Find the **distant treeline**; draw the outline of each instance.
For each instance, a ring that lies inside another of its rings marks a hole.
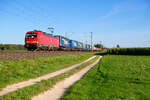
[[[107,50],[107,54],[111,54],[124,55],[150,55],[150,48],[112,48]]]
[[[24,45],[16,44],[0,44],[0,50],[26,50],[24,47]]]

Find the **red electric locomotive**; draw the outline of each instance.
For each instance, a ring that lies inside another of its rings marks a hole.
[[[27,32],[25,38],[25,47],[29,50],[37,50],[41,49],[44,50],[42,49],[47,50],[55,50],[59,48],[59,39],[55,37],[52,36],[52,34],[48,34],[44,32],[35,30],[33,31]]]

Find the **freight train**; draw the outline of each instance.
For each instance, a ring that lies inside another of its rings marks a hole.
[[[26,33],[25,38],[25,48],[28,48],[26,49],[30,51],[33,50],[31,51],[36,50],[76,50],[85,51],[89,51],[91,50],[91,46],[88,44],[84,44],[81,42],[77,42],[79,41],[72,40],[63,36],[57,35],[53,36],[52,34],[48,34],[48,33],[36,30],[32,31],[30,31]]]

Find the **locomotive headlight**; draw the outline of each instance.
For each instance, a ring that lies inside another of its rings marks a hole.
[[[38,43],[38,41],[32,41],[32,43]]]

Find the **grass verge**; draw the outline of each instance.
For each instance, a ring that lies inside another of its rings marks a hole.
[[[95,58],[84,64],[83,64],[76,68],[70,71],[65,73],[49,79],[47,80],[42,80],[41,82],[31,86],[20,89],[14,92],[8,94],[2,97],[0,97],[0,100],[30,100],[31,98],[32,97],[39,94],[40,93],[45,91],[49,89],[55,84],[59,81],[63,80],[63,79],[68,77],[82,69],[87,66],[95,62],[98,58],[97,56],[96,58]]]
[[[104,56],[99,64],[98,64],[87,73],[83,78],[70,88],[62,98],[61,100],[109,100],[150,100],[150,60],[149,62],[150,56],[133,56],[107,55],[109,56]]]
[[[48,57],[44,57],[32,59],[21,59],[13,61],[1,61],[0,64],[0,90],[6,86],[6,85],[11,84],[25,80],[27,80],[31,78],[35,78],[48,73],[53,72],[60,69],[71,66],[72,65],[83,61],[94,55],[91,53],[83,53],[85,54],[73,55],[66,55],[58,56]]]

